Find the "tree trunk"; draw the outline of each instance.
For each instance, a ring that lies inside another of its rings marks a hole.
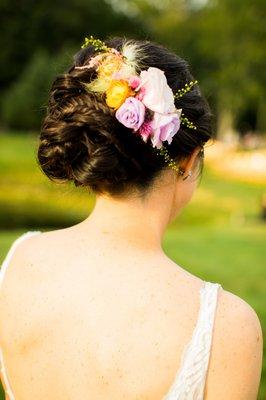
[[[262,134],[266,133],[266,105],[264,100],[262,96],[261,96],[258,103],[257,115],[257,119],[256,130],[259,132],[264,133]]]
[[[234,129],[234,115],[232,111],[223,107],[221,107],[218,112],[217,131],[217,138],[218,140],[232,144],[236,144],[239,140],[239,136],[238,132]]]

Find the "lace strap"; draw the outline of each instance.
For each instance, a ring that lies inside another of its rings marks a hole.
[[[197,323],[193,332],[192,338],[185,348],[182,357],[181,366],[169,391],[164,399],[167,400],[203,400],[206,376],[208,367],[211,349],[213,329],[215,317],[218,294],[218,290],[221,285],[216,283],[206,282],[200,291],[200,308]]]
[[[3,281],[4,276],[11,259],[16,249],[19,244],[20,243],[27,238],[36,234],[41,233],[41,231],[28,231],[19,236],[12,244],[1,266],[0,273],[0,288]]]
[[[3,381],[3,386],[5,393],[9,400],[15,400],[14,394],[13,393],[9,382],[4,364],[3,355],[2,349],[0,347],[0,366],[1,374]]]
[[[12,244],[2,264],[0,271],[0,287],[1,287],[5,273],[12,257],[19,243],[20,243],[27,238],[36,234],[41,233],[41,231],[29,231],[25,233],[24,233],[15,240]],[[11,400],[15,400],[15,398],[11,388],[4,363],[3,355],[3,351],[1,347],[0,348],[0,367],[1,375],[3,379],[4,388],[6,396]]]

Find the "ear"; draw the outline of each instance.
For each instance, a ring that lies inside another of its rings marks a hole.
[[[202,148],[199,146],[197,147],[196,147],[190,155],[182,162],[181,166],[184,172],[184,175],[186,175],[190,172],[188,171],[193,171],[193,168],[196,162],[197,157]]]

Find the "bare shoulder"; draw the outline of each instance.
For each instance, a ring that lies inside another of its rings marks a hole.
[[[7,300],[8,295],[12,299],[14,299],[16,293],[21,292],[23,288],[30,289],[34,283],[40,283],[44,277],[48,277],[52,268],[54,272],[54,261],[60,251],[69,248],[69,235],[65,234],[71,229],[68,228],[49,231],[29,231],[16,238],[10,247],[4,259],[8,264],[6,267],[4,274],[0,292],[0,305],[2,308],[4,296]]]
[[[33,265],[34,258],[36,258],[40,253],[42,238],[39,238],[46,234],[39,231],[29,231],[16,238],[10,246],[2,264],[2,269],[5,264],[5,269],[3,272],[1,288],[0,293],[1,300],[0,304],[2,305],[3,296],[4,297],[8,295],[8,293],[14,293],[15,288],[13,287],[23,279],[27,277],[27,273],[34,270]]]
[[[19,264],[18,270],[24,266],[29,265],[29,263],[41,257],[46,253],[47,256],[47,245],[56,247],[56,243],[54,237],[57,231],[44,232],[40,231],[29,231],[16,238],[10,247],[7,255],[6,256],[6,260],[9,253],[8,267],[6,274],[9,274],[9,271],[14,271],[15,265]]]
[[[13,285],[14,281],[24,275],[24,265],[29,264],[28,259],[29,249],[36,247],[32,244],[36,242],[36,240],[39,235],[36,230],[36,235],[31,232],[27,232],[21,235],[14,240],[11,244],[6,254],[5,254],[3,262],[1,266],[1,276],[0,305],[3,305],[3,300],[11,290],[11,293],[14,289]]]
[[[230,292],[225,290],[221,290],[220,297],[217,308],[217,326],[221,328],[223,332],[220,338],[227,342],[225,342],[229,346],[233,344],[234,348],[238,347],[241,348],[242,353],[247,355],[250,352],[255,355],[254,351],[262,346],[262,331],[260,321],[256,312],[245,300]]]
[[[17,260],[19,256],[25,255],[25,252],[29,252],[34,253],[34,246],[32,246],[33,242],[35,244],[38,242],[42,241],[43,237],[46,237],[46,232],[39,231],[35,230],[37,231],[28,231],[16,237],[11,243],[5,256],[3,261],[4,263],[7,258],[9,254],[9,264],[11,264],[16,258]]]
[[[11,245],[4,259],[4,262],[6,267],[2,276],[2,281],[0,291],[0,342],[7,343],[10,347],[10,338],[19,338],[21,334],[21,326],[32,326],[33,315],[40,303],[38,299],[39,288],[42,287],[42,294],[47,282],[48,288],[51,280],[47,266],[47,261],[49,254],[53,255],[53,250],[56,246],[56,242],[54,239],[53,231],[49,232],[29,231],[16,238]],[[20,322],[20,327],[18,324],[18,317]],[[29,325],[27,319],[31,321]]]
[[[235,331],[239,330],[243,333],[252,333],[256,332],[258,337],[261,333],[261,327],[259,319],[255,310],[244,300],[238,296],[230,292],[225,290],[221,290],[220,297],[217,309],[218,317],[226,317],[232,319],[236,322],[238,322],[238,324],[235,323]]]
[[[229,400],[256,400],[257,396],[261,373],[262,363],[262,331],[260,322],[256,312],[246,301],[230,292],[225,290],[220,290],[218,300],[216,316],[213,335],[213,341],[206,387],[207,394],[206,399],[210,400],[214,399],[219,400],[225,398]]]

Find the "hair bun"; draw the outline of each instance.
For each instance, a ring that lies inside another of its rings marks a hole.
[[[100,191],[99,187],[104,185],[105,191],[110,189],[115,182],[127,181],[128,178],[133,178],[133,174],[127,172],[128,166],[134,164],[135,168],[134,172],[140,171],[141,167],[126,150],[123,141],[116,134],[121,128],[113,116],[114,112],[105,103],[100,96],[86,91],[83,86],[76,77],[65,75],[57,78],[53,84],[49,104],[48,113],[42,124],[40,140],[38,151],[38,159],[42,169],[49,178],[54,181],[73,181],[76,186],[87,186],[96,191]],[[122,132],[129,136],[130,132]]]
[[[38,160],[41,168],[50,179],[57,182],[73,181],[76,186],[86,186],[96,193],[108,193],[112,195],[118,195],[127,190],[134,189],[147,190],[157,176],[166,166],[163,158],[159,156],[152,146],[148,145],[140,137],[118,121],[115,117],[115,111],[107,105],[103,93],[97,93],[87,90],[86,84],[91,82],[96,75],[95,69],[90,67],[82,68],[75,68],[75,66],[87,66],[93,54],[92,46],[81,50],[74,56],[75,64],[69,69],[68,73],[58,76],[52,85],[49,100],[47,114],[43,121],[41,128],[38,152]],[[211,137],[211,115],[209,106],[199,89],[195,88],[181,98],[176,100],[176,107],[184,110],[186,115],[197,125],[197,132],[186,126],[182,126],[174,137],[172,142],[168,149],[171,156],[177,161],[187,156],[198,146],[202,146]],[[148,41],[137,41],[146,54],[142,64],[143,69],[154,66],[164,71],[169,85],[174,93],[180,87],[193,79],[186,62],[162,46]],[[113,38],[106,41],[109,46],[120,51],[126,38]]]

